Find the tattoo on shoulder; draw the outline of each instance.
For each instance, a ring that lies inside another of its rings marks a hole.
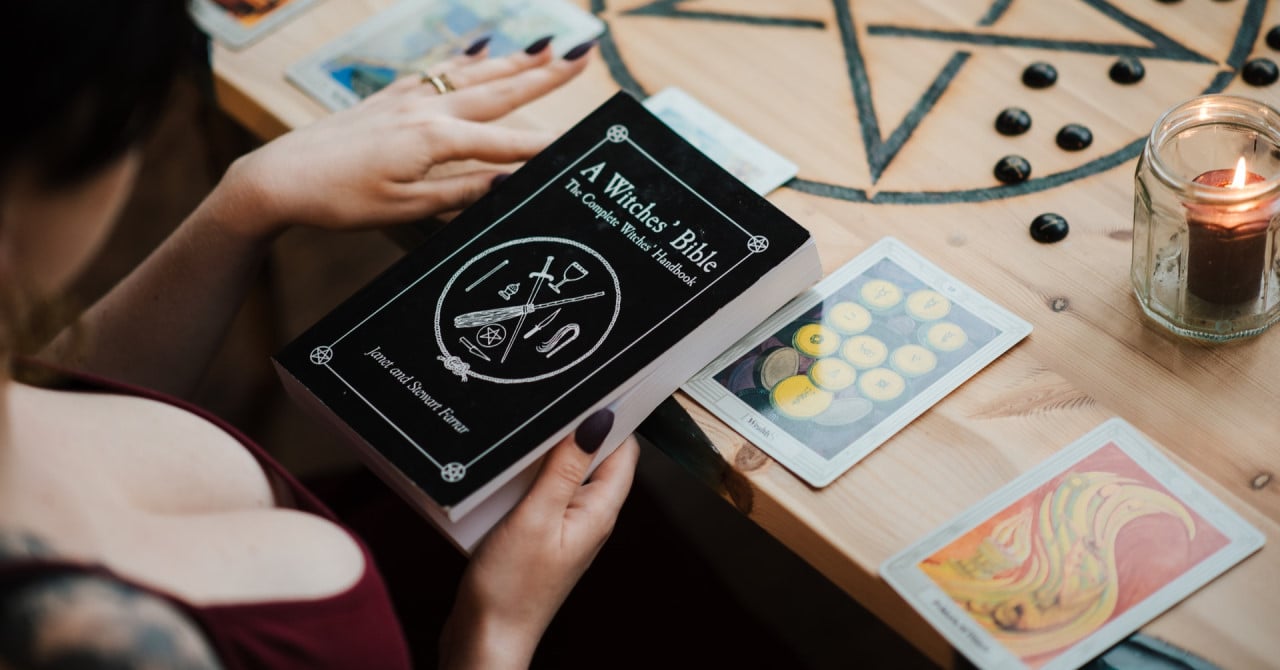
[[[51,558],[57,555],[40,536],[25,530],[0,528],[0,563],[7,561],[34,558]]]
[[[151,667],[203,670],[221,667],[201,629],[183,612],[165,600],[103,576],[76,574],[56,574],[14,586],[0,588],[0,668],[28,668],[35,670],[105,669]]]

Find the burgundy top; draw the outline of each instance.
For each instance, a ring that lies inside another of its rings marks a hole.
[[[410,668],[409,652],[385,586],[366,544],[352,533],[364,556],[365,568],[358,581],[348,589],[328,597],[211,605],[197,605],[118,574],[103,565],[42,558],[0,563],[0,586],[9,586],[60,572],[105,576],[172,603],[192,618],[202,629],[226,668],[314,669],[329,668]],[[253,454],[266,473],[292,492],[295,508],[339,523],[333,513],[259,446],[221,419],[193,405],[159,393],[79,373],[63,373],[68,382],[57,386],[66,390],[105,392],[143,397],[176,406],[204,418],[229,434]]]

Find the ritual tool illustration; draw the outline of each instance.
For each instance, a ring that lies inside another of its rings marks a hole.
[[[473,282],[464,289],[464,292],[469,292],[477,286],[509,263],[509,260],[504,259],[501,262],[488,272]]]
[[[545,354],[548,359],[578,337],[580,333],[580,328],[578,324],[574,323],[564,325],[549,339],[542,344],[536,347],[537,351]]]
[[[523,339],[528,339],[552,322],[556,318],[562,309],[558,308],[544,319],[537,324],[529,331],[524,335]]]
[[[531,304],[520,306],[501,307],[465,313],[454,318],[454,326],[458,328],[474,328],[515,318],[543,309],[605,296],[605,291],[598,291],[593,293],[539,304]]]
[[[575,261],[565,268],[561,281],[554,284],[549,284],[548,287],[554,292],[560,294],[560,287],[567,283],[579,280],[588,275],[588,271],[579,263]]]
[[[435,335],[441,354],[460,357],[472,366],[467,374],[496,384],[523,383],[559,374],[583,361],[606,341],[622,307],[621,291],[616,272],[599,252],[576,241],[558,238],[531,238],[514,240],[477,253],[454,274],[436,300]],[[569,329],[543,351],[535,349],[568,323],[575,323],[575,329]],[[576,345],[549,358],[548,354],[572,335],[577,339]],[[458,343],[461,336],[493,360],[485,360]],[[511,288],[505,295],[495,296],[504,285]],[[553,285],[561,289],[557,295],[546,289]]]
[[[545,281],[550,281],[556,278],[548,273],[554,260],[554,256],[548,255],[543,269],[539,272],[530,273],[529,278],[536,280],[524,307],[525,311],[521,312],[516,325],[512,332],[513,336],[502,356],[501,362],[505,362],[516,340],[514,335],[518,335],[526,317],[531,310],[529,309],[535,300],[539,290]]]
[[[505,288],[499,291],[499,295],[505,300],[510,300],[518,292],[520,287],[519,283],[513,283],[507,285]]]
[[[484,353],[481,349],[471,342],[465,337],[459,337],[460,341],[469,352],[487,362],[491,362],[492,359]]]
[[[488,348],[492,348],[501,344],[506,338],[506,328],[500,324],[490,324],[480,328],[476,334],[476,341],[482,346]]]

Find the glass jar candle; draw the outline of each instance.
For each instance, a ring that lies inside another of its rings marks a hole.
[[[1256,100],[1224,95],[1212,95],[1195,98],[1168,110],[1153,127],[1136,168],[1131,280],[1137,297],[1147,315],[1177,334],[1201,340],[1226,341],[1260,334],[1280,317],[1280,270],[1275,231],[1280,224],[1280,112]]]

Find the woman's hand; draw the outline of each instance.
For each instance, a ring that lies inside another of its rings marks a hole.
[[[613,426],[613,413],[602,409],[586,419],[573,436],[567,437],[550,451],[528,495],[490,533],[477,548],[464,575],[441,644],[441,668],[526,668],[547,625],[611,533],[616,517],[630,489],[640,449],[634,437],[630,437],[596,468],[589,481],[583,483],[596,451]]]
[[[445,75],[456,90],[443,94],[419,77],[404,77],[357,105],[278,138],[234,163],[219,188],[229,221],[235,221],[241,234],[268,238],[292,223],[344,230],[403,222],[464,208],[486,193],[499,169],[483,169],[442,177],[429,176],[433,168],[450,161],[475,160],[498,164],[526,161],[554,139],[549,132],[509,128],[489,123],[559,87],[584,69],[592,42],[573,48],[562,58],[554,58],[547,39],[537,41],[524,52],[501,58],[488,59],[483,47],[471,55],[459,55],[431,72]]]

